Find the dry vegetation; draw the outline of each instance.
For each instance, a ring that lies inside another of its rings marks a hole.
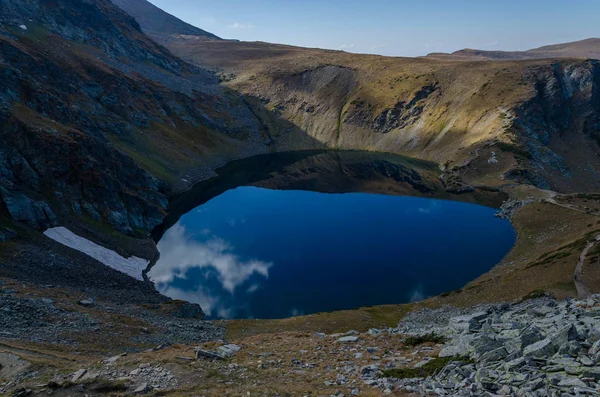
[[[354,389],[359,389],[361,396],[373,397],[384,395],[382,391],[368,388],[360,381],[358,368],[374,363],[382,365],[391,363],[397,368],[407,368],[419,362],[424,358],[436,356],[439,346],[429,341],[414,347],[404,344],[401,337],[361,335],[358,341],[350,343],[337,342],[335,336],[320,336],[312,332],[282,332],[275,335],[260,335],[231,340],[242,348],[234,357],[223,361],[206,359],[192,360],[194,352],[193,346],[173,345],[160,350],[132,354],[122,357],[113,368],[130,371],[145,363],[167,369],[179,379],[176,390],[154,392],[155,396],[188,396],[193,395],[210,397],[225,396],[276,396],[330,395],[340,391],[348,395]],[[1,345],[0,352],[16,352],[31,364],[29,368],[40,370],[44,375],[37,382],[50,380],[55,373],[69,374],[80,368],[102,369],[101,358],[96,356],[67,354],[53,346],[17,346]],[[86,390],[92,395],[101,388],[112,388],[113,395],[126,395],[118,393],[119,381],[101,379],[87,382]],[[67,382],[57,389],[53,395],[70,396],[78,387]],[[348,380],[345,385],[335,385],[336,377],[343,372]],[[220,343],[212,342],[201,346],[208,349],[216,347]],[[345,369],[350,362],[355,363],[351,370]],[[396,396],[409,396],[397,392]]]
[[[282,107],[281,115],[329,146],[339,145],[349,147],[361,144],[363,149],[386,150],[413,154],[420,157],[444,160],[452,157],[457,163],[471,156],[467,150],[455,157],[456,152],[483,141],[496,138],[511,142],[511,136],[504,136],[502,108],[509,108],[533,95],[533,88],[524,81],[527,71],[535,67],[548,65],[548,61],[490,63],[486,62],[459,63],[438,61],[420,58],[400,58],[351,54],[340,51],[331,51],[258,43],[181,40],[167,45],[174,53],[194,62],[222,70],[228,86],[247,95],[267,98],[269,108]],[[357,127],[349,120],[365,103],[372,118],[383,110],[393,108],[399,101],[411,101],[424,86],[437,88],[424,102],[423,115],[417,126],[419,136],[415,138],[410,131],[392,131],[385,137],[372,138],[365,129]],[[331,102],[327,96],[340,94],[340,102],[332,105],[339,111],[345,137],[339,142],[333,142],[328,129],[335,130],[334,114],[313,114],[309,120],[299,112],[295,105],[296,101],[310,101],[319,110],[319,101]],[[352,71],[352,81],[323,79],[324,87],[317,87],[308,93],[294,83],[295,77],[309,71],[314,71],[327,66],[334,66]]]
[[[193,63],[217,70],[227,88],[242,94],[264,126],[275,150],[292,150],[318,147],[348,149],[358,149],[409,155],[459,169],[469,181],[488,186],[506,186],[506,172],[513,170],[517,175],[531,173],[542,175],[553,189],[566,192],[592,191],[599,185],[589,180],[598,178],[590,169],[596,168],[597,149],[593,140],[579,128],[588,113],[574,115],[573,120],[559,121],[557,125],[548,127],[551,136],[537,139],[528,128],[543,125],[543,117],[560,118],[561,105],[547,111],[553,114],[542,116],[535,104],[545,99],[537,88],[541,83],[555,88],[561,85],[553,81],[553,68],[558,67],[569,73],[577,66],[588,71],[590,64],[584,61],[571,59],[543,59],[519,61],[477,61],[463,62],[425,58],[386,57],[254,42],[216,41],[195,40],[189,37],[164,43],[173,53]],[[542,164],[558,157],[572,173],[567,176],[554,165],[551,170]],[[582,89],[582,95],[573,98],[583,108],[588,106],[589,88]],[[581,157],[594,166],[581,168]],[[546,92],[550,99],[562,94]],[[533,135],[534,145],[543,146],[531,150]]]

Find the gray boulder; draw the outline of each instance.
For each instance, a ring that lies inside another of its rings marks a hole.
[[[544,337],[541,332],[537,327],[533,326],[528,328],[523,331],[519,338],[520,346],[521,350],[528,346],[540,341],[544,339]]]
[[[592,343],[597,342],[599,339],[600,341],[600,326],[597,326],[590,329],[587,336],[587,340]]]
[[[188,318],[200,319],[204,319],[205,315],[200,306],[201,305],[186,302],[179,307],[177,311],[172,316],[179,318],[183,318],[190,319]]]
[[[582,372],[582,375],[586,378],[592,378],[597,381],[600,381],[600,368],[596,367],[591,367],[593,368],[584,368]]]
[[[503,347],[496,348],[498,349],[491,350],[481,355],[480,359],[479,359],[481,363],[487,363],[496,362],[501,360],[507,357],[509,354],[506,348],[502,346]]]
[[[498,340],[489,337],[485,335],[481,335],[473,339],[471,343],[472,350],[472,354],[475,359],[479,359],[485,354],[491,351],[504,347],[502,342]]]
[[[345,336],[343,337],[339,338],[338,337],[337,342],[354,342],[358,340],[358,337],[354,336]]]
[[[218,352],[223,355],[229,357],[235,355],[241,348],[240,346],[233,344],[229,344],[227,345],[219,346],[217,349]]]
[[[488,316],[488,312],[481,311],[470,314],[450,318],[449,326],[457,331],[463,331],[467,330],[472,331],[478,330],[481,326],[481,321]]]
[[[557,350],[550,338],[547,338],[532,344],[528,346],[523,349],[523,356],[527,357],[538,358],[547,358],[553,355]]]
[[[553,344],[558,348],[568,344],[568,342],[577,340],[579,336],[577,329],[574,324],[569,324],[562,328],[558,331],[551,335],[550,338]]]
[[[589,350],[588,353],[591,356],[593,356],[599,353],[600,353],[600,340],[599,340],[595,342],[594,343]]]

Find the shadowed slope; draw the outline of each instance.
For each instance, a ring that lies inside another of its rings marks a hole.
[[[221,40],[219,37],[187,23],[163,11],[146,0],[112,0],[113,3],[135,18],[142,27],[145,33],[159,42],[167,41],[175,39],[179,36],[190,36],[195,39],[206,40]]]

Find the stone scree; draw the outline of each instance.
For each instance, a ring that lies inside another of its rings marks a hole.
[[[448,364],[436,374],[427,378],[414,378],[406,379],[382,378],[381,368],[374,364],[362,369],[361,377],[366,384],[388,391],[398,389],[425,395],[460,396],[561,396],[600,395],[600,295],[595,295],[588,299],[557,301],[551,298],[534,299],[512,304],[485,305],[468,309],[444,308],[410,313],[395,329],[369,331],[408,335],[421,335],[433,332],[448,338],[439,352],[440,357],[468,356],[474,363],[453,361]]]

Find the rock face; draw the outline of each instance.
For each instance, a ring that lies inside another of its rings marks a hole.
[[[486,167],[490,170],[500,169],[498,156],[514,155],[517,164],[511,169],[504,171],[502,177],[548,189],[568,191],[575,189],[596,190],[600,185],[590,186],[589,178],[597,179],[597,171],[600,167],[597,157],[600,129],[600,115],[596,110],[600,104],[600,61],[550,61],[540,65],[526,65],[513,71],[530,90],[517,102],[514,97],[505,99],[514,102],[508,110],[489,109],[470,125],[463,127],[475,112],[482,112],[474,104],[478,97],[487,102],[494,91],[507,81],[490,81],[479,88],[477,79],[455,73],[455,80],[470,79],[466,86],[477,91],[460,104],[452,104],[457,98],[445,98],[444,93],[467,89],[447,82],[442,86],[442,73],[433,65],[434,82],[417,84],[395,94],[403,99],[393,104],[377,104],[362,97],[360,70],[329,66],[303,72],[300,82],[295,75],[284,76],[280,73],[273,76],[273,85],[251,85],[240,82],[241,90],[268,98],[281,115],[294,121],[311,136],[332,146],[351,149],[376,148],[382,151],[401,152],[443,163],[456,163],[456,153],[469,146],[472,158],[489,156],[490,151],[476,149],[489,145],[493,149],[492,160]],[[469,191],[472,187],[454,181],[445,174],[445,182],[457,192]],[[579,156],[590,160],[594,167],[584,170],[579,165],[580,158],[570,155],[569,150],[577,151]],[[482,146],[461,140],[463,136],[477,141],[480,131],[488,131],[489,137],[481,139]],[[432,116],[440,111],[440,106],[449,106],[435,123]],[[272,133],[276,142],[287,143],[282,137]],[[496,144],[509,139],[511,144]],[[397,79],[407,79],[401,75]]]
[[[178,173],[176,161],[197,165],[200,152],[207,128],[226,139],[229,134],[244,141],[260,127],[245,105],[226,98],[213,74],[179,60],[144,34],[134,19],[107,0],[78,1],[66,0],[51,3],[39,0],[6,0],[0,4],[0,135],[0,215],[38,229],[55,226],[72,217],[106,223],[124,233],[149,233],[165,216],[167,185],[148,172],[170,181]],[[196,133],[183,140],[178,136],[183,130]],[[157,126],[161,126],[160,138],[155,137]],[[215,161],[223,162],[215,150]]]
[[[574,179],[577,168],[576,160],[567,155],[565,150],[570,147],[576,147],[582,157],[592,153],[588,150],[597,151],[597,145],[600,141],[600,114],[596,111],[600,105],[600,62],[595,60],[577,62],[555,62],[545,67],[533,67],[528,78],[535,90],[529,99],[515,109],[516,118],[512,122],[511,129],[516,133],[527,150],[531,167],[531,174],[517,175],[509,175],[510,179],[525,180],[543,188],[552,188],[559,179]],[[557,140],[565,140],[561,145],[555,145]],[[574,142],[580,142],[577,146],[572,146]]]
[[[57,214],[75,214],[89,217],[99,222],[105,220],[123,233],[131,233],[135,229],[148,231],[161,222],[167,202],[159,181],[134,164],[131,159],[108,146],[101,138],[92,137],[72,131],[64,132],[32,128],[16,117],[8,117],[3,120],[3,132],[0,136],[0,197],[11,218],[37,228],[45,228],[57,225]]]
[[[440,357],[467,356],[474,362],[451,362],[435,375],[425,379],[380,379],[375,382],[389,387],[390,383],[399,388],[418,392],[424,395],[443,395],[468,396],[472,395],[535,396],[600,395],[600,343],[597,339],[597,333],[600,326],[600,294],[589,299],[581,301],[569,300],[560,302],[549,298],[537,299],[514,304],[487,305],[465,310],[446,308],[414,313],[407,316],[392,333],[422,334],[429,331],[444,336],[448,339],[439,353]]]

